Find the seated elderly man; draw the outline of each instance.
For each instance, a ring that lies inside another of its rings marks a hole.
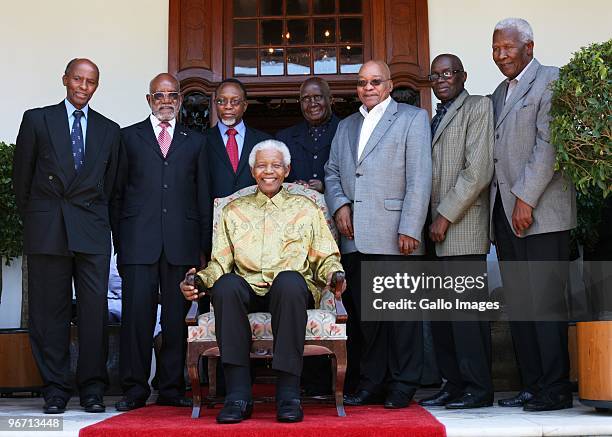
[[[213,240],[212,257],[206,268],[196,273],[192,287],[187,280],[181,283],[181,289],[187,300],[195,300],[204,291],[210,294],[215,313],[215,327],[226,384],[226,397],[224,405],[217,417],[218,423],[236,423],[250,417],[253,408],[249,362],[251,335],[248,312],[271,312],[274,343],[272,367],[277,373],[277,419],[282,422],[298,422],[304,418],[300,398],[300,382],[308,308],[319,304],[320,296],[319,287],[330,286],[334,272],[342,272],[339,250],[320,209],[307,197],[288,193],[281,185],[290,172],[290,152],[283,142],[268,139],[255,145],[249,156],[249,164],[258,188],[255,193],[237,199],[224,206]],[[195,273],[192,268],[187,275]]]

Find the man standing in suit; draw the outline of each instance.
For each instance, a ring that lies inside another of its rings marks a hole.
[[[74,59],[68,63],[62,80],[67,92],[66,99],[59,104],[25,111],[21,124],[13,164],[13,183],[18,207],[24,222],[24,252],[28,257],[30,335],[33,353],[44,383],[45,413],[63,413],[72,391],[69,350],[72,288],[73,280],[76,292],[79,348],[76,377],[81,406],[88,412],[104,412],[103,394],[108,381],[106,370],[108,309],[106,297],[111,243],[108,205],[115,178],[119,145],[119,126],[87,106],[98,86],[99,68],[89,59]]]
[[[429,231],[430,240],[435,243],[434,256],[442,270],[451,274],[460,268],[460,274],[474,277],[487,274],[486,255],[489,249],[489,184],[493,174],[493,110],[491,100],[482,96],[471,96],[464,87],[467,75],[460,59],[453,54],[441,54],[433,60],[429,77],[435,95],[441,102],[432,121],[432,190],[430,202],[432,221]],[[493,392],[490,367],[491,363],[491,339],[489,322],[475,319],[463,321],[432,321],[431,325],[438,366],[446,383],[441,391],[418,402],[424,406],[444,406],[450,409],[462,409],[492,406]],[[461,318],[470,317],[466,312]]]
[[[492,96],[495,114],[494,180],[491,186],[492,226],[506,297],[529,295],[536,304],[541,304],[541,296],[546,290],[555,292],[547,297],[561,301],[564,293],[569,255],[569,232],[576,224],[575,190],[570,181],[554,170],[555,151],[550,142],[549,128],[551,99],[550,83],[558,77],[558,68],[541,65],[533,56],[533,32],[526,20],[511,18],[500,21],[495,27],[493,35],[493,60],[507,79],[498,86]],[[500,400],[499,404],[506,407],[521,406],[527,411],[546,411],[572,407],[572,394],[569,376],[567,321],[538,321],[538,310],[542,307],[536,307],[532,317],[510,322],[515,351],[523,383],[523,390],[513,398]],[[522,303],[522,312],[510,303],[510,308],[521,314],[533,308],[532,303]],[[527,261],[520,270],[503,261]],[[537,261],[554,261],[557,263],[542,263]]]
[[[346,405],[360,405],[384,401],[385,408],[407,408],[419,384],[423,363],[422,322],[361,322],[361,263],[365,261],[405,261],[423,254],[422,232],[428,209],[431,185],[431,138],[427,111],[399,103],[390,97],[393,86],[388,65],[381,61],[368,61],[360,68],[356,92],[363,104],[358,112],[341,121],[333,141],[329,160],[325,168],[326,201],[341,233],[341,249],[347,273],[352,303],[352,316],[360,320],[363,339],[360,382],[357,394],[345,398]]]
[[[143,121],[123,129],[121,133],[121,148],[116,195],[113,200],[114,235],[119,267],[123,281],[120,368],[124,397],[115,404],[118,411],[127,411],[144,406],[150,392],[148,381],[150,371],[153,335],[159,293],[161,297],[161,321],[163,340],[157,367],[159,390],[158,405],[191,406],[191,400],[184,396],[185,389],[183,372],[186,352],[186,327],[184,321],[188,306],[182,297],[179,284],[189,268],[205,264],[205,254],[210,251],[210,197],[208,187],[208,167],[205,161],[203,136],[178,124],[176,119],[182,100],[178,81],[171,74],[161,73],[151,80],[146,99],[153,113]]]
[[[266,139],[271,139],[271,136],[263,132],[247,127],[242,118],[248,106],[246,87],[237,79],[230,78],[221,82],[216,90],[214,102],[219,119],[218,123],[206,132],[206,152],[210,175],[210,194],[212,199],[228,196],[238,190],[256,183],[251,174],[248,162],[248,157],[254,145]]]
[[[323,79],[316,77],[312,77],[303,82],[300,88],[300,105],[304,121],[281,131],[276,134],[277,139],[285,143],[291,152],[292,160],[291,172],[285,181],[302,183],[310,188],[323,193],[324,166],[328,159],[332,140],[336,131],[339,120],[332,112],[331,101],[331,93],[328,83]]]

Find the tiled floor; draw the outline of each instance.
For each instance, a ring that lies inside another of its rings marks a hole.
[[[429,411],[446,426],[448,437],[469,436],[493,436],[497,437],[512,436],[612,436],[612,412],[604,413],[596,413],[594,409],[583,406],[576,400],[574,408],[555,412],[537,413],[526,413],[519,409],[513,409],[494,407],[463,411],[450,411],[443,408],[433,408]],[[63,431],[39,433],[26,432],[0,431],[0,436],[14,436],[25,437],[33,434],[45,437],[76,437],[81,428],[117,414],[112,406],[118,397],[105,397],[105,403],[109,406],[106,413],[96,415],[84,413],[78,404],[78,399],[72,399],[66,412],[63,416],[64,423]],[[18,416],[57,417],[41,415],[42,398],[0,398],[0,420],[5,416]],[[417,398],[427,396],[430,391],[423,391],[417,394]],[[498,393],[496,398],[505,397],[507,393]]]

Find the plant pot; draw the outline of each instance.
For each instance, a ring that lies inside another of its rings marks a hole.
[[[612,321],[590,321],[577,323],[578,363],[579,385],[579,398],[581,403],[599,410],[607,410],[612,408]]]
[[[39,393],[42,389],[43,382],[41,378],[32,353],[28,331],[23,329],[2,329],[0,333],[0,370],[0,393],[33,392]]]

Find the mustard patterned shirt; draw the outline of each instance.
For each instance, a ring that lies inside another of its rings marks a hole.
[[[249,283],[256,294],[262,296],[266,294],[274,279],[279,272],[290,270],[299,272],[304,278],[318,308],[320,300],[320,288],[325,288],[329,272],[343,271],[338,247],[328,227],[324,214],[313,201],[304,196],[288,193],[284,187],[271,199],[258,190],[253,194],[241,197],[227,204],[222,210],[218,226],[214,233],[211,259],[206,268],[197,273],[204,286],[209,289],[224,273],[235,272]]]

